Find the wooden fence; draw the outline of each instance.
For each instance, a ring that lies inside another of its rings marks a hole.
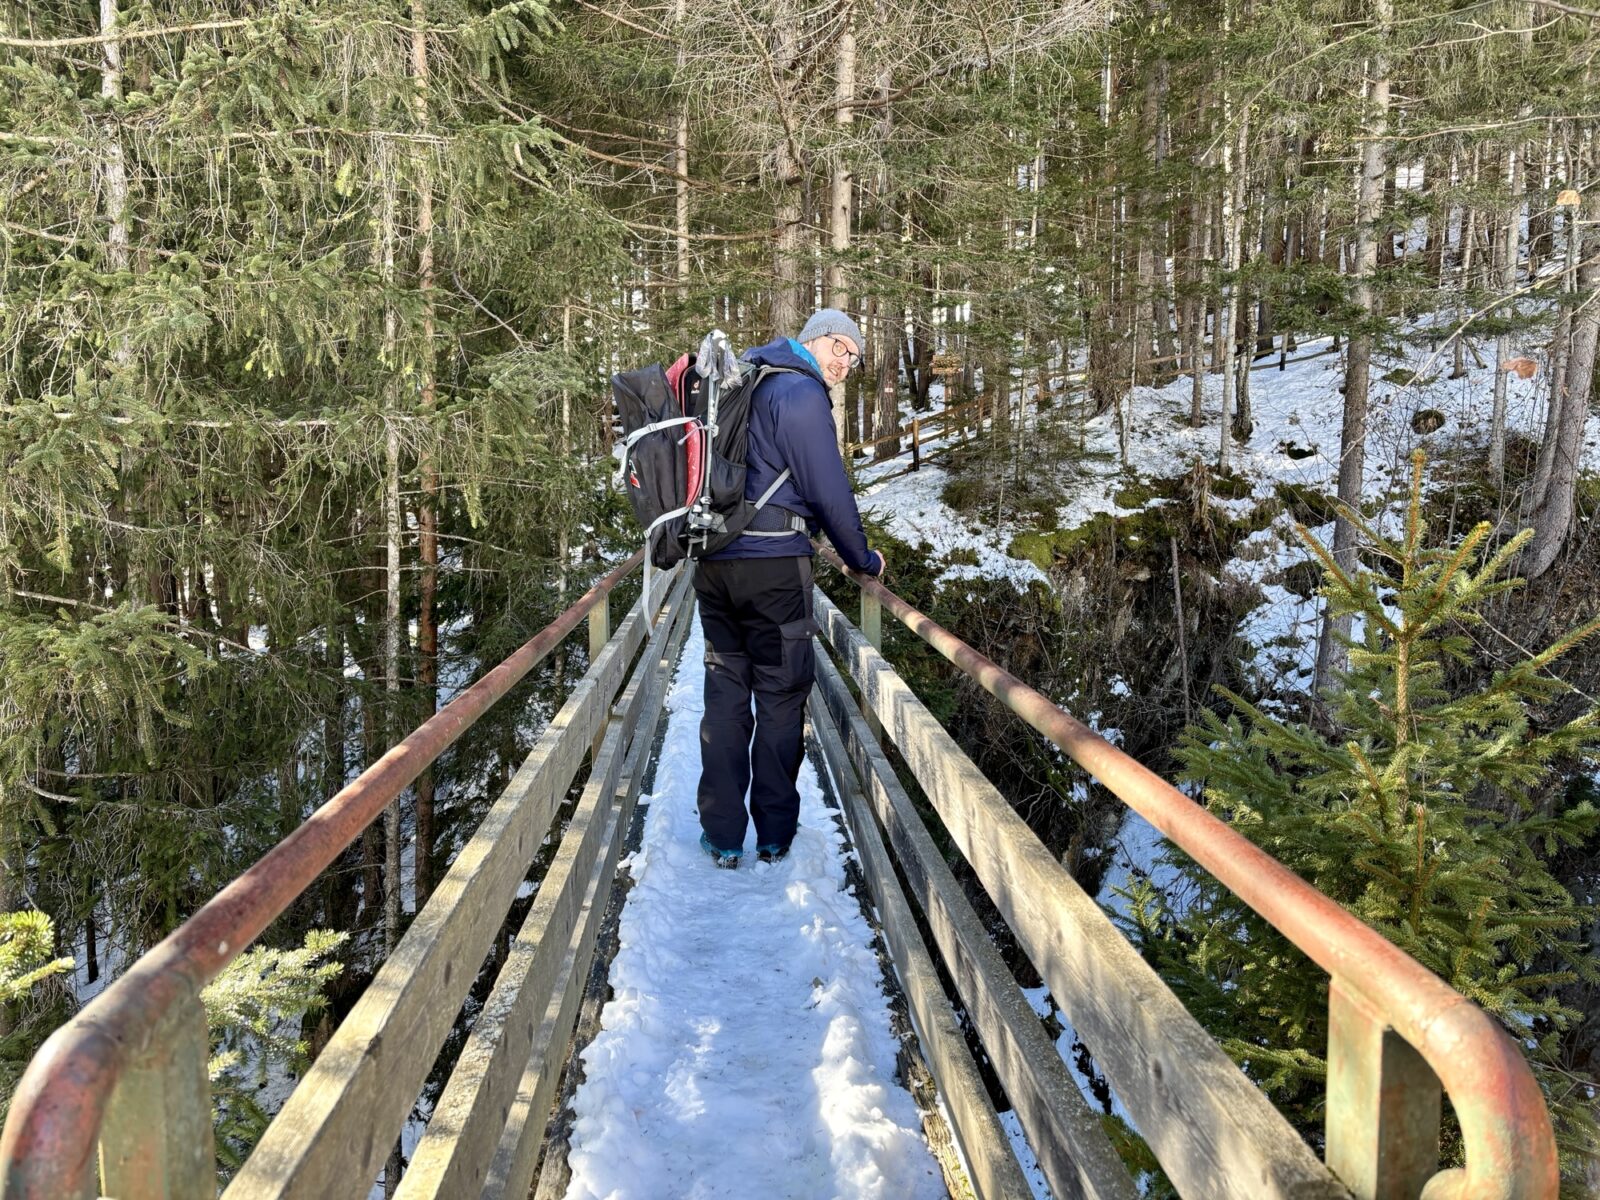
[[[377,1178],[546,835],[559,836],[559,845],[398,1188],[404,1199],[528,1196],[582,991],[673,667],[694,611],[687,571],[668,573],[653,597],[642,597],[612,635],[607,596],[623,569],[415,733],[271,853],[270,895],[238,886],[253,879],[248,872],[178,932],[240,921],[241,906],[228,893],[245,894],[259,930],[422,768],[587,615],[592,664],[224,1193],[225,1199],[364,1197]],[[123,1200],[215,1200],[217,1189],[205,1073],[205,1028],[193,983],[135,1039],[128,1014],[154,989],[140,984],[212,974],[247,945],[253,934],[213,938],[213,959],[196,968],[189,935],[146,958],[54,1036],[30,1067],[0,1144],[5,1200],[84,1200],[104,1194]],[[584,760],[590,771],[564,833],[552,825]],[[650,627],[662,591],[665,607]]]

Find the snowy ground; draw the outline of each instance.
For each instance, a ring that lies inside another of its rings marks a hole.
[[[1280,484],[1304,485],[1330,495],[1334,492],[1342,412],[1343,358],[1323,340],[1304,343],[1296,354],[1307,357],[1279,372],[1273,360],[1259,362],[1251,377],[1254,430],[1248,443],[1229,442],[1230,466],[1251,481],[1248,499],[1212,499],[1219,512],[1239,516],[1274,496]],[[1081,526],[1098,514],[1132,515],[1113,499],[1130,482],[1181,475],[1198,459],[1214,466],[1219,452],[1220,375],[1205,379],[1204,425],[1194,430],[1188,424],[1192,379],[1185,375],[1162,389],[1135,388],[1128,403],[1127,468],[1123,468],[1116,415],[1111,411],[1087,422],[1082,459],[1064,466],[1058,528]],[[1392,498],[1408,477],[1411,451],[1487,444],[1496,365],[1474,366],[1459,380],[1447,379],[1451,356],[1417,349],[1404,359],[1381,359],[1374,366],[1364,493],[1369,506]],[[974,577],[1006,578],[1021,589],[1045,577],[1034,564],[1005,553],[1022,526],[989,523],[951,510],[940,498],[949,473],[931,464],[917,472],[866,487],[861,506],[912,546],[925,541],[946,565],[941,582]],[[1258,648],[1255,665],[1263,684],[1302,688],[1309,681],[1319,600],[1302,598],[1281,585],[1285,569],[1307,558],[1288,513],[1246,541],[1226,568],[1228,576],[1259,587],[1263,599],[1244,621],[1241,633]],[[1507,376],[1507,429],[1537,438],[1542,430],[1549,389],[1543,350],[1514,346],[1513,353],[1535,360],[1540,371],[1530,380]],[[1600,472],[1600,415],[1590,417],[1583,460],[1584,472]],[[1443,414],[1444,424],[1430,435],[1414,432],[1411,418],[1425,408]],[[1425,367],[1423,381],[1416,388],[1385,381],[1383,375]],[[1331,525],[1309,531],[1331,541]],[[978,563],[948,561],[952,553]]]
[[[801,830],[785,863],[717,870],[699,850],[695,790],[698,775],[703,646],[697,627],[686,645],[668,703],[671,714],[640,848],[627,864],[636,882],[622,916],[621,947],[610,972],[614,996],[602,1013],[602,1031],[583,1054],[586,1076],[576,1095],[569,1200],[834,1200],[929,1200],[946,1195],[941,1175],[922,1137],[916,1104],[895,1079],[896,1045],[869,926],[844,881],[844,845],[809,759],[801,768]]]

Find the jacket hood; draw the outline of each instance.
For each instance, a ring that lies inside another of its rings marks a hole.
[[[740,360],[753,365],[781,367],[801,371],[826,387],[826,382],[812,363],[792,349],[788,337],[779,337],[764,345],[747,350]]]

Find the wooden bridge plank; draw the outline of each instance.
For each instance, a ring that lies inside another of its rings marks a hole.
[[[536,1045],[547,1047],[543,1054],[529,1059],[523,1073],[481,1195],[481,1200],[524,1200],[529,1194],[551,1116],[552,1101],[565,1056],[550,1053],[554,1048],[570,1048],[578,1009],[603,910],[603,893],[597,892],[589,899],[580,942],[564,965],[561,980],[547,1007]],[[610,856],[604,872],[608,880],[614,878],[616,860],[634,810],[673,671],[693,619],[694,605],[691,599],[680,606],[675,629],[649,677],[633,726],[637,732],[618,788],[614,830],[610,835]]]
[[[997,1116],[901,888],[828,707],[813,690],[810,719],[841,798],[856,849],[877,909],[880,927],[903,986],[931,1072],[950,1113],[952,1126],[978,1200],[1031,1200],[1032,1193]]]
[[[529,1060],[550,1057],[551,1046],[537,1041],[538,1017],[546,1012],[553,990],[559,997],[561,973],[572,946],[592,942],[593,910],[583,913],[584,895],[593,895],[597,878],[607,890],[616,859],[615,801],[629,744],[640,742],[635,723],[656,674],[656,664],[685,603],[689,577],[683,575],[673,593],[669,613],[652,636],[633,679],[601,736],[601,749],[566,832],[488,998],[478,1017],[399,1186],[399,1200],[463,1196],[482,1189],[521,1075]]]
[[[1348,1194],[1264,1095],[1237,1068],[969,759],[887,663],[826,597],[818,594],[817,618],[950,832],[1110,1082],[1181,1195],[1192,1200],[1248,1196],[1262,1200],[1347,1200]]]
[[[364,1193],[375,1179],[494,936],[552,820],[557,805],[621,683],[627,664],[645,637],[642,610],[637,605],[574,690],[403,937],[224,1193],[225,1200],[262,1200],[279,1197],[313,1200]]]
[[[831,661],[818,655],[818,696],[838,727],[847,755],[864,781],[872,809],[882,823],[911,893],[924,913],[939,950],[1026,1133],[1056,1200],[1135,1200],[1137,1188],[1018,984],[943,858]]]

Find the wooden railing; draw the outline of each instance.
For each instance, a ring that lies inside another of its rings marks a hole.
[[[25,1073],[0,1142],[0,1187],[6,1200],[213,1200],[217,1192],[200,989],[291,903],[418,773],[587,617],[592,664],[226,1191],[227,1199],[363,1197],[377,1177],[585,756],[590,772],[555,855],[399,1187],[403,1197],[527,1196],[606,901],[666,690],[692,609],[687,572],[667,576],[665,609],[651,628],[657,598],[642,596],[613,636],[609,626],[608,594],[642,559],[635,555],[546,629],[387,754],[53,1035]]]
[[[941,430],[944,435],[970,427],[980,431],[984,421],[992,411],[994,402],[991,397],[981,395],[971,400],[929,414],[914,414],[908,424],[876,438],[847,444],[844,449],[848,455],[863,449],[875,450],[880,446],[892,441],[897,445],[896,457],[909,451],[912,461],[907,470],[918,470],[925,456],[923,444],[933,430]],[[908,451],[897,449],[909,440]]]
[[[981,1197],[1023,1195],[941,991],[924,982],[931,970],[881,840],[885,838],[1056,1197],[1131,1196],[1129,1179],[1025,1006],[878,745],[878,729],[889,739],[1178,1191],[1185,1199],[1554,1200],[1558,1187],[1555,1141],[1543,1097],[1519,1050],[1494,1020],[1371,929],[1158,777],[875,581],[847,571],[863,591],[859,630],[817,589],[817,616],[839,665],[819,664],[817,723],[895,959]],[[1235,893],[1331,976],[1324,1162],[1219,1047],[944,730],[880,654],[883,608],[1023,718]],[[1441,1086],[1456,1110],[1465,1151],[1465,1168],[1439,1171]]]

